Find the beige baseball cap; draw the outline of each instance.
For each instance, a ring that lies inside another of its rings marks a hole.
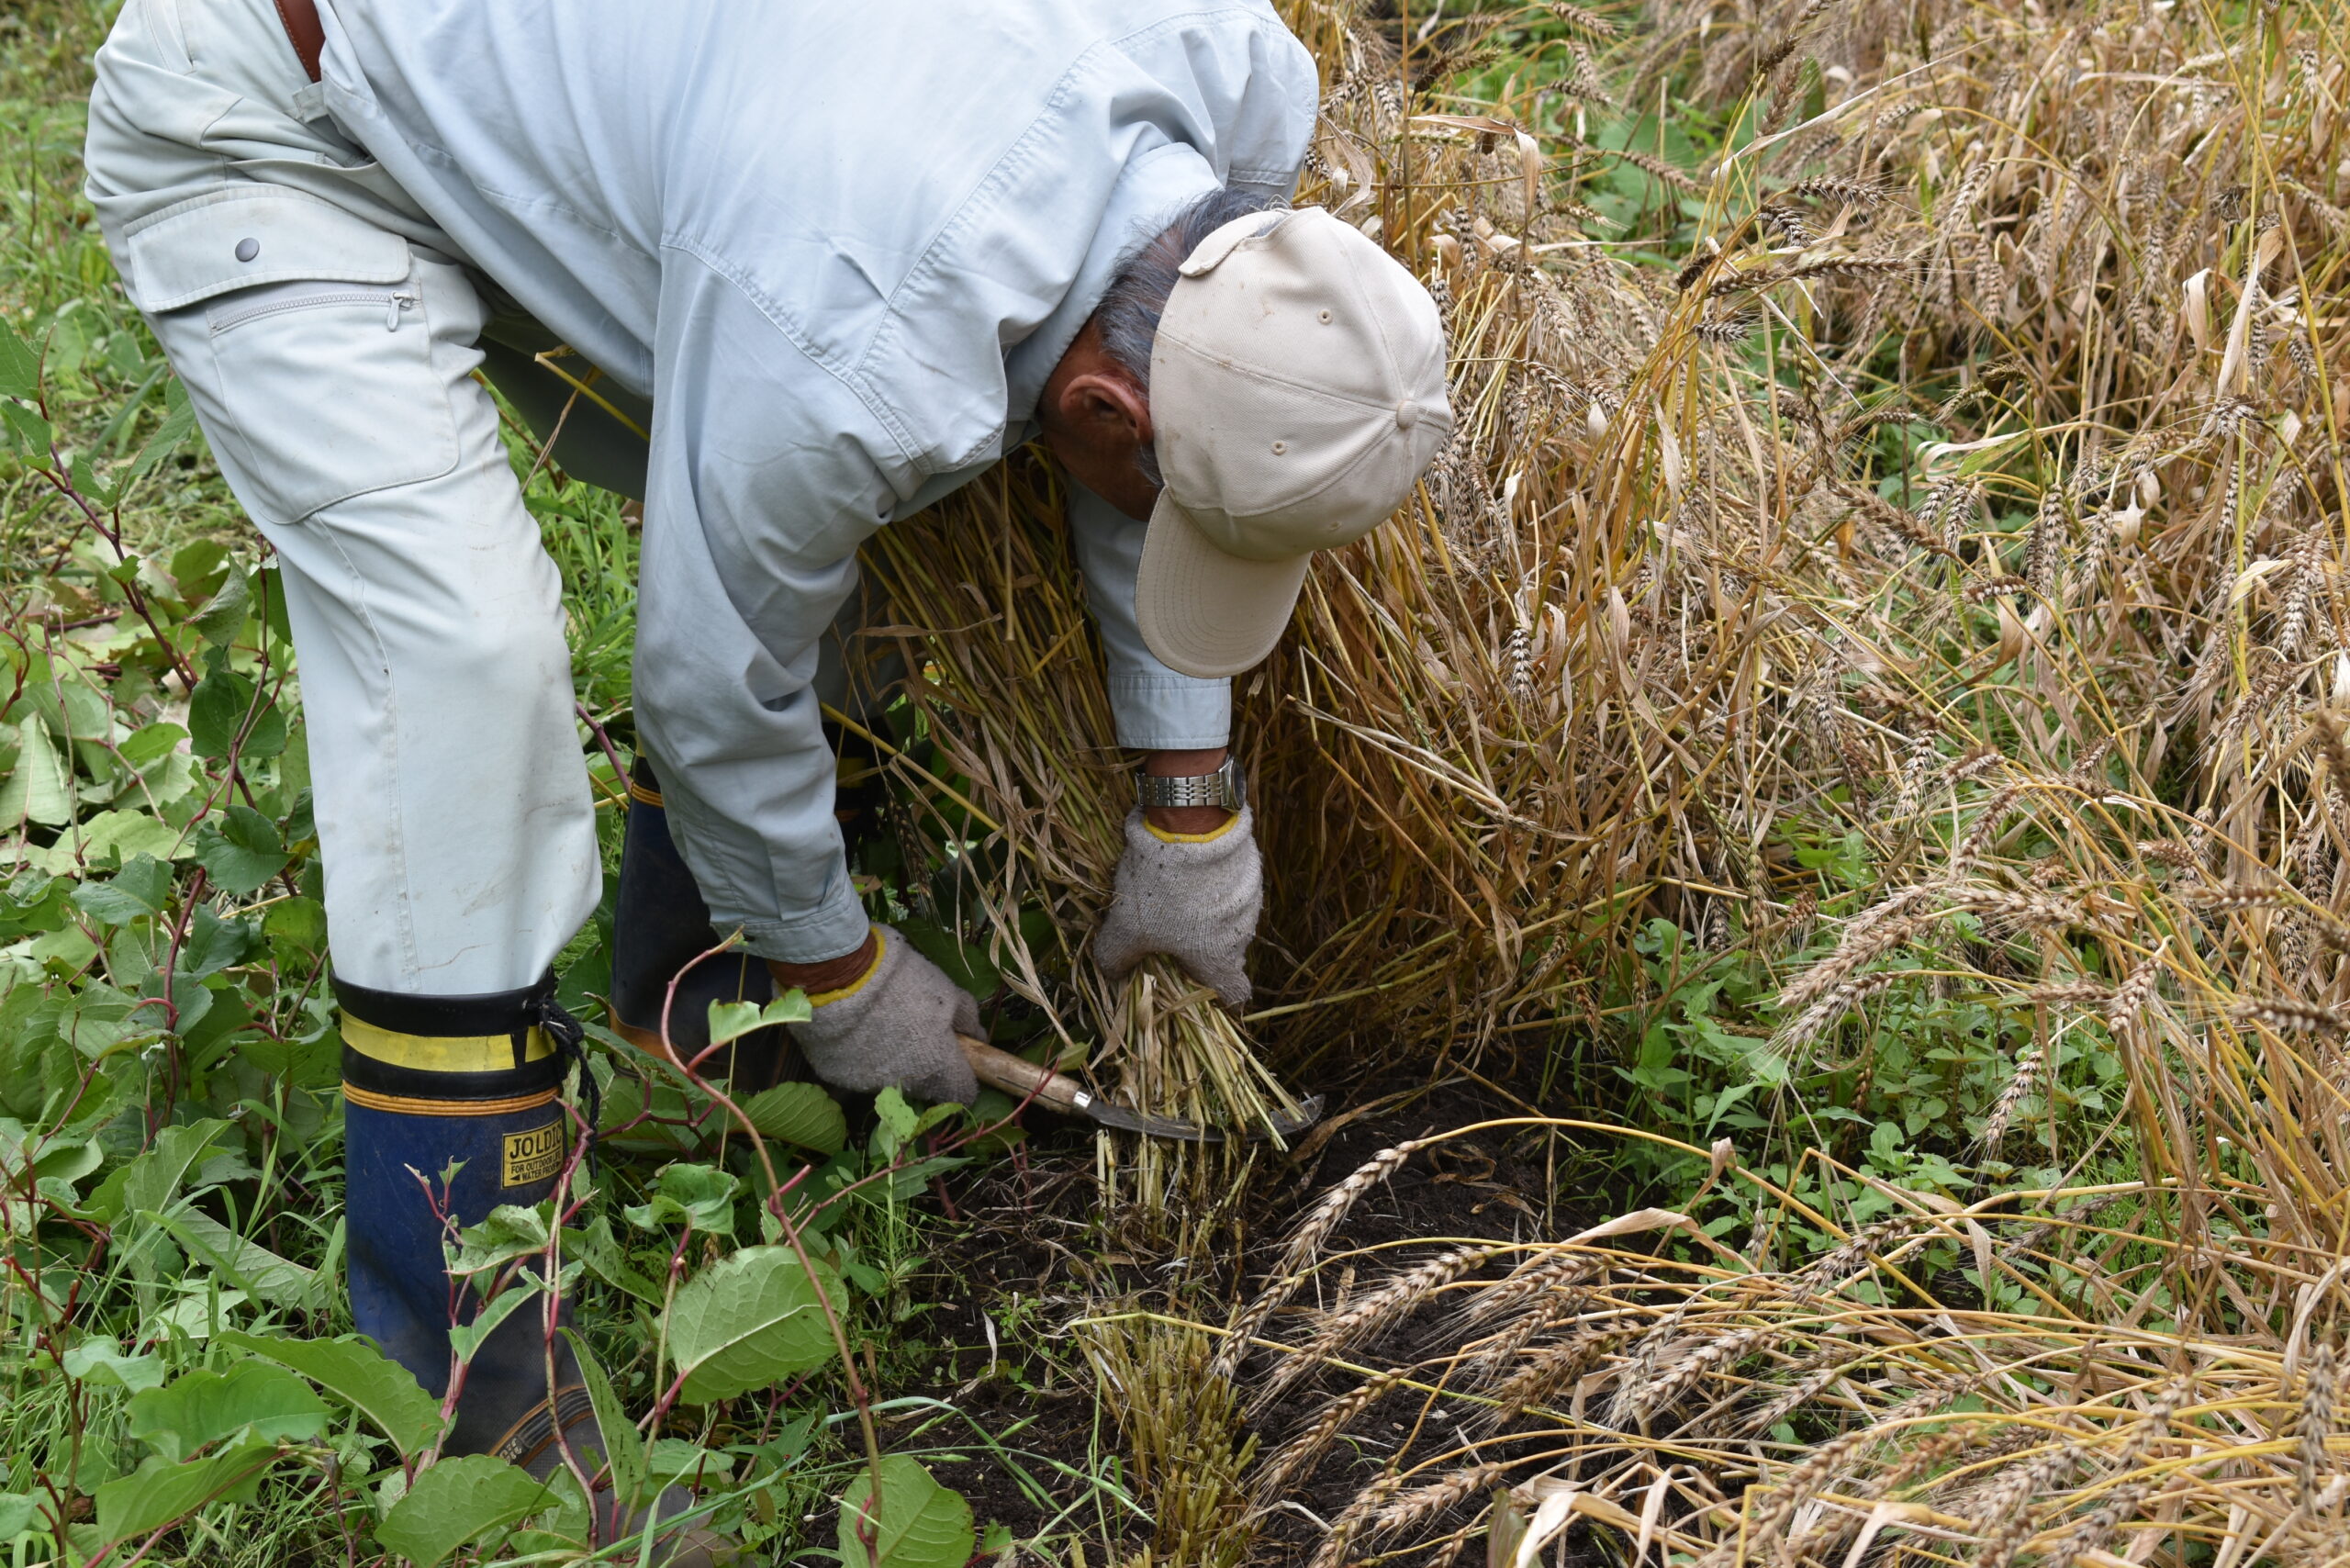
[[[1364,535],[1400,507],[1450,435],[1444,337],[1438,308],[1423,286],[1371,239],[1320,207],[1249,215],[1216,229],[1185,260],[1159,322],[1150,366],[1155,452],[1164,483],[1149,521],[1136,591],[1140,631],[1152,652],[1172,669],[1203,678],[1238,674],[1269,655],[1288,622],[1314,551],[1342,546]]]

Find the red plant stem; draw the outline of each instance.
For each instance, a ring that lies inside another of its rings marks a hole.
[[[627,770],[621,764],[618,750],[602,723],[596,719],[584,703],[575,700],[576,713],[595,737],[613,770],[615,779],[625,793],[629,779]]]
[[[119,563],[132,559],[120,542],[118,530],[108,526],[95,505],[77,491],[67,472],[61,454],[52,441],[50,447],[50,465],[35,470],[68,502],[81,511],[86,523],[115,551]],[[184,658],[156,620],[143,592],[132,582],[118,582],[126,600],[156,638],[159,646],[192,692],[196,682],[193,666]],[[44,417],[48,414],[45,401],[41,405]]]

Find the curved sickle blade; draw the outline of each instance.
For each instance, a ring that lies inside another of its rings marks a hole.
[[[1276,1137],[1285,1141],[1316,1124],[1322,1117],[1324,1103],[1323,1095],[1312,1095],[1301,1103],[1295,1114],[1277,1114],[1271,1120],[1270,1128],[1252,1129],[1248,1136],[1251,1141]]]
[[[1227,1139],[1225,1131],[1184,1121],[1148,1115],[1083,1094],[1077,1109],[1096,1125],[1150,1137],[1218,1145]]]

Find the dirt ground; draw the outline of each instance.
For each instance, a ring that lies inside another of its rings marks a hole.
[[[927,1281],[934,1334],[955,1347],[934,1381],[889,1391],[947,1400],[1026,1456],[1056,1462],[1080,1475],[1096,1473],[1118,1440],[1114,1426],[1096,1408],[1093,1383],[1062,1325],[1116,1305],[1222,1324],[1267,1271],[1295,1215],[1378,1151],[1404,1140],[1525,1112],[1474,1084],[1458,1081],[1433,1087],[1366,1085],[1327,1113],[1340,1126],[1259,1178],[1239,1226],[1239,1264],[1209,1280],[1114,1233],[1096,1208],[1091,1136],[1070,1125],[1038,1121],[1024,1159],[993,1166],[950,1194],[962,1222],[941,1224]],[[1501,1128],[1449,1141],[1414,1158],[1360,1201],[1334,1240],[1338,1247],[1567,1234],[1589,1217],[1552,1197],[1570,1150],[1544,1129]],[[1052,1496],[1047,1509],[1005,1467],[975,1451],[952,1475],[981,1522],[997,1519],[1024,1540],[1041,1530],[1087,1529],[1082,1484],[1024,1460]],[[1305,1549],[1386,1461],[1371,1439],[1351,1451],[1342,1443],[1267,1521],[1259,1541],[1276,1560]],[[1365,1414],[1356,1431],[1406,1433],[1419,1421],[1421,1396],[1407,1394]],[[1311,1378],[1296,1386],[1258,1436],[1270,1448],[1321,1400]],[[1398,1249],[1365,1271],[1371,1273],[1427,1258],[1427,1250]],[[990,1374],[987,1319],[996,1323],[1002,1358]],[[1130,1518],[1115,1533],[1138,1546],[1147,1528]],[[1321,1286],[1326,1295],[1350,1283],[1343,1265]],[[1284,1316],[1320,1305],[1310,1288]],[[1281,1316],[1267,1333],[1286,1338]],[[1080,1514],[1054,1522],[1074,1502]]]

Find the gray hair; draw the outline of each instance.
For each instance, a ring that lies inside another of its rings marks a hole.
[[[1286,208],[1286,202],[1260,192],[1222,187],[1196,197],[1176,212],[1156,235],[1138,243],[1123,256],[1094,314],[1104,353],[1148,396],[1151,358],[1162,313],[1181,275],[1180,265],[1212,232],[1242,217]],[[1154,486],[1160,482],[1154,453],[1147,445],[1136,456],[1144,475]]]

